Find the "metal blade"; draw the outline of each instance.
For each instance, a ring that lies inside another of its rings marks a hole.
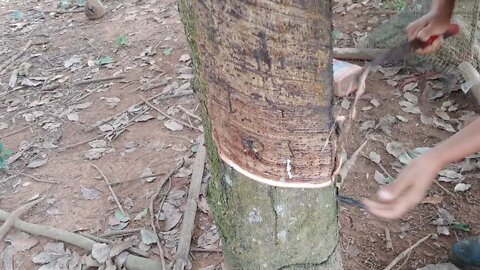
[[[402,46],[394,48],[390,50],[386,53],[376,58],[371,62],[372,66],[382,65],[388,62],[392,62],[400,60],[405,58],[411,51],[411,43],[406,43],[402,45]]]

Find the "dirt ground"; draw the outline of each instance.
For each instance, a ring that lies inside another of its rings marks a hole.
[[[158,251],[144,231],[150,229],[150,213],[145,212],[161,181],[184,159],[183,167],[176,172],[161,194],[169,191],[161,212],[154,214],[159,220],[166,258],[170,260],[175,253],[191,175],[193,159],[198,150],[198,138],[201,134],[198,105],[190,86],[192,72],[182,25],[174,1],[150,0],[104,1],[109,10],[103,19],[88,21],[82,12],[54,12],[66,8],[57,6],[60,1],[32,1],[0,1],[0,66],[31,42],[25,52],[0,73],[0,142],[15,153],[8,159],[9,168],[0,178],[0,205],[2,210],[13,211],[29,200],[47,194],[47,199],[22,218],[26,221],[98,236],[120,228],[136,229],[123,238],[133,240],[135,247],[150,253],[150,258],[159,260]],[[472,120],[478,111],[476,101],[459,90],[430,101],[431,94],[442,91],[441,77],[405,68],[401,70],[389,69],[371,75],[367,83],[367,93],[358,106],[361,110],[348,144],[347,153],[354,153],[367,135],[376,139],[369,141],[340,192],[353,198],[371,197],[379,186],[374,172],[397,174],[396,158],[386,150],[386,144],[398,140],[407,151],[419,147],[431,147],[453,134],[421,119],[419,114],[406,112],[398,102],[408,100],[427,117],[442,117],[456,129]],[[430,202],[421,205],[400,221],[384,222],[374,218],[364,211],[348,206],[340,206],[341,241],[345,269],[383,269],[402,251],[430,233],[436,234],[415,249],[393,269],[416,269],[429,264],[446,262],[449,246],[458,239],[478,234],[480,221],[475,217],[480,190],[475,181],[478,170],[476,166],[462,173],[462,182],[473,185],[466,191],[454,193],[455,180],[440,183],[449,193],[438,186],[433,186],[429,193]],[[355,39],[382,22],[389,15],[361,15],[361,11],[384,9],[380,1],[353,1],[357,6],[344,15],[338,6],[334,18],[338,46],[354,46]],[[192,243],[193,269],[219,269],[222,262],[217,231],[205,205],[201,202]],[[13,255],[13,269],[36,269],[41,266],[31,261],[52,241],[41,237],[29,237],[10,231],[10,235],[0,244],[2,259]],[[456,223],[470,225],[470,232],[431,224],[441,213],[452,214]],[[116,211],[116,203],[101,174],[92,164],[98,167],[110,182],[123,182],[111,186],[129,218]],[[339,114],[347,114],[347,104],[353,99],[337,100]],[[381,156],[380,166],[368,158],[373,151]],[[134,105],[142,101],[142,97],[148,99],[161,113],[147,105]],[[99,82],[89,82],[88,79],[118,76]],[[69,246],[71,252],[85,255],[85,251]],[[205,194],[207,171],[200,192]],[[181,121],[184,125],[172,123],[171,117]],[[343,8],[351,7],[352,3],[344,1]],[[386,229],[392,239],[387,242]]]

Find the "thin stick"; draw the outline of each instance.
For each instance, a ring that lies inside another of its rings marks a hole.
[[[86,140],[82,141],[72,144],[71,144],[59,149],[59,150],[57,151],[62,152],[69,149],[74,148],[78,146],[82,145],[89,142],[100,138],[106,135],[104,134],[100,134]]]
[[[110,183],[108,179],[104,173],[100,170],[100,168],[92,163],[89,164],[96,169],[101,175],[104,180],[107,184],[110,191],[118,207],[122,213],[122,214],[126,215],[126,214],[124,210],[119,201],[119,200],[112,187],[109,185]]]
[[[385,227],[385,232],[386,246],[387,248],[392,250],[393,252],[394,250],[393,245],[391,237],[389,228],[387,227]]]
[[[424,242],[432,236],[432,234],[428,234],[428,235],[421,239],[411,246],[405,250],[400,253],[384,270],[391,270],[398,262],[404,258],[414,249],[422,243]]]
[[[3,139],[16,134],[21,132],[29,128],[31,126],[29,125],[27,126],[26,126],[18,130],[10,132],[1,136],[0,135],[0,139]]]
[[[36,200],[30,202],[22,206],[16,210],[12,212],[2,225],[0,228],[0,240],[2,240],[7,233],[17,220],[24,214],[34,206],[45,199],[45,196],[42,197]]]
[[[183,218],[176,256],[174,267],[173,270],[184,270],[188,263],[189,252],[193,230],[194,230],[195,217],[197,209],[197,202],[199,197],[203,176],[206,157],[206,149],[204,145],[204,139],[202,135],[199,140],[199,150],[197,154],[193,166],[193,171],[190,183],[189,192],[187,199],[186,208]]]
[[[433,182],[445,192],[451,196],[455,198],[456,196],[457,198],[456,194],[455,194],[451,192],[438,182],[438,180],[436,180]]]
[[[183,121],[176,119],[173,117],[164,112],[148,101],[143,97],[141,95],[140,97],[145,103],[146,104],[164,116],[174,121],[190,128],[199,132],[203,132],[198,128],[193,126]]]
[[[177,105],[177,107],[185,113],[193,118],[198,119],[196,120],[202,121],[202,118],[196,115],[182,106],[181,105]]]
[[[80,235],[95,241],[101,243],[111,244],[114,243],[112,240],[101,238],[103,237],[98,237],[85,233],[80,233],[82,232],[78,233]],[[149,255],[148,253],[141,250],[137,248],[132,247],[125,249],[127,250],[134,254],[147,258]]]
[[[59,86],[60,88],[60,84],[55,84],[48,86],[44,87],[41,89],[39,90],[42,91],[46,91],[44,92],[52,91],[58,88]]]
[[[123,79],[127,77],[124,75],[117,75],[119,76],[103,77],[93,79],[89,79],[81,81],[75,82],[73,84],[74,86],[78,86],[80,85],[93,83],[107,81],[112,80]]]
[[[163,249],[159,240],[155,224],[154,209],[154,202],[160,193],[163,187],[166,182],[177,170],[183,166],[183,162],[178,166],[177,166],[166,175],[160,182],[156,192],[151,198],[149,208],[150,214],[151,224],[150,224],[155,235],[157,235],[157,246],[159,250],[159,254],[160,256],[163,269],[167,269],[166,266]]]
[[[61,14],[74,13],[81,13],[85,11],[82,9],[79,9],[75,10],[37,10],[40,11],[44,13],[57,13]]]
[[[196,252],[203,253],[201,252],[210,253],[221,253],[224,252],[220,249],[211,248],[211,249],[196,248],[192,248],[191,252]]]
[[[99,237],[103,238],[107,238],[113,236],[123,235],[130,234],[134,234],[140,232],[140,229],[126,229],[128,230],[113,231],[100,235]]]
[[[13,226],[17,229],[30,234],[42,236],[70,244],[91,251],[93,246],[96,242],[83,236],[61,229],[53,227],[29,223],[17,219]],[[157,269],[167,270],[160,264],[153,260],[128,254],[125,265],[128,270],[159,270]],[[11,214],[0,209],[0,220],[4,221],[10,218]]]
[[[140,180],[152,177],[156,177],[164,175],[164,173],[160,173],[156,174],[148,175],[141,177],[137,177],[125,180],[117,181],[118,182],[113,182],[109,184],[111,186],[119,184],[121,184],[137,180]]]
[[[17,174],[20,175],[28,177],[38,182],[53,184],[57,184],[59,183],[55,181],[43,180],[38,178],[31,175],[20,172]]]
[[[24,54],[29,48],[32,44],[32,42],[33,41],[29,40],[22,49],[21,51],[20,51],[9,59],[10,60],[5,61],[1,66],[0,64],[0,74],[3,75],[4,73],[4,69],[5,69],[13,62]]]
[[[163,70],[161,73],[154,78],[150,80],[144,84],[142,84],[134,89],[129,93],[133,93],[141,89],[143,86],[151,84],[154,81],[160,77],[166,74]],[[146,88],[145,91],[150,90],[155,88],[157,87],[149,88],[154,85],[151,85]],[[160,87],[164,85],[163,82],[162,84],[158,84],[158,87]]]
[[[126,110],[121,111],[121,112],[98,121],[91,125],[86,131],[88,132],[93,130],[107,122],[111,121],[111,120],[120,116],[126,112],[128,111]],[[190,92],[174,95],[162,97],[159,97],[166,94],[164,93],[160,93],[153,96],[147,99],[149,101],[158,98],[158,100],[164,100],[182,97],[190,95],[193,95],[194,93],[195,92],[191,91]],[[141,105],[144,104],[144,100],[133,105],[133,107],[136,107]]]

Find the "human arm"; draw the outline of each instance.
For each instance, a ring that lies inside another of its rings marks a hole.
[[[441,35],[448,30],[455,5],[455,0],[432,0],[431,10],[427,14],[408,25],[406,31],[410,41],[416,38],[426,41],[433,35],[440,35],[431,45],[416,51],[416,53],[424,55],[432,53],[439,49],[443,40],[442,39]]]
[[[427,153],[414,160],[401,172],[394,183],[379,189],[376,200],[363,200],[369,212],[376,216],[388,219],[399,219],[423,200],[428,190],[437,176],[439,171],[451,163],[458,161],[474,153],[480,152],[480,117],[453,136],[435,147]]]

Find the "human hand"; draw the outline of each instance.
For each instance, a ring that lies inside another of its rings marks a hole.
[[[432,184],[441,168],[434,157],[427,154],[414,160],[400,173],[395,182],[385,187],[381,187],[377,193],[377,201],[367,199],[363,201],[369,212],[376,216],[387,219],[397,219],[402,217],[410,210],[420,203],[424,199],[429,188]]]
[[[424,48],[417,49],[415,52],[420,55],[425,55],[430,54],[436,51],[440,48],[443,41],[442,34],[449,30],[450,24],[450,17],[444,14],[438,13],[440,12],[430,11],[429,13],[420,18],[408,25],[406,29],[409,42],[417,38],[423,41],[427,41],[430,37],[434,35],[438,35],[438,38],[435,39],[432,44]]]

